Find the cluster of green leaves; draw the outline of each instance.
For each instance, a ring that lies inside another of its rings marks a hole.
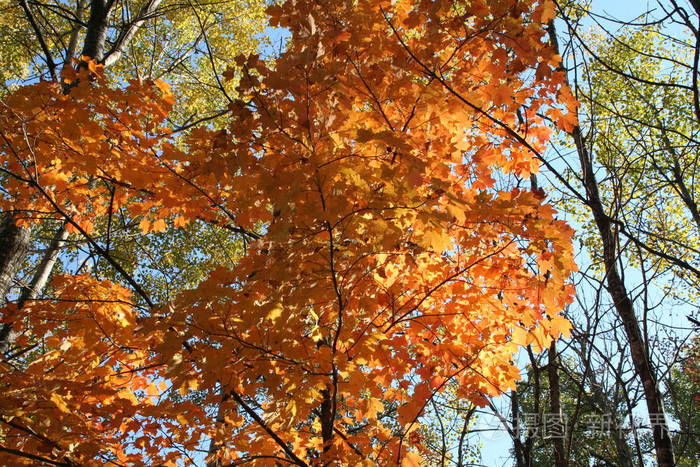
[[[237,56],[255,53],[265,42],[266,0],[186,0],[124,0],[112,5],[109,12],[105,56],[113,79],[124,82],[130,79],[165,79],[172,85],[180,106],[170,118],[182,123],[204,118],[223,109],[229,100],[236,97],[235,88],[237,80],[224,80],[223,73],[238,73],[234,60]],[[43,2],[1,0],[0,30],[2,39],[0,46],[0,62],[4,64],[0,74],[0,82],[5,89],[20,82],[41,77],[50,79],[47,52],[56,68],[73,65],[71,60],[80,55],[90,11],[90,3],[86,0],[50,0]],[[122,49],[118,59],[109,56],[135,23],[138,27]]]
[[[630,26],[619,29],[612,41],[607,34],[589,34],[586,38],[592,60],[580,87],[582,107],[581,116],[585,126],[591,129],[589,141],[600,171],[598,178],[602,198],[610,215],[623,223],[623,229],[648,247],[625,255],[630,266],[639,267],[641,261],[662,262],[656,267],[659,272],[671,271],[688,286],[671,291],[678,296],[696,298],[698,276],[663,256],[674,258],[697,268],[700,263],[697,253],[700,249],[700,212],[695,202],[700,186],[700,167],[696,156],[700,148],[700,130],[693,107],[692,74],[687,72],[692,63],[694,48],[685,45],[694,39],[670,34],[660,25],[650,25],[643,27]],[[583,244],[594,256],[602,249],[596,236],[583,223]],[[580,205],[572,210],[582,213],[585,207]],[[666,278],[656,284],[662,286]]]
[[[18,44],[25,44],[30,42],[29,34],[26,27],[21,20],[19,15],[20,9],[16,2],[9,0],[0,0],[0,36],[2,39],[0,42],[0,63],[2,63],[2,67],[0,67],[0,93],[5,93],[9,91],[9,86],[13,83],[24,78],[28,71],[28,65],[29,61],[25,49]]]

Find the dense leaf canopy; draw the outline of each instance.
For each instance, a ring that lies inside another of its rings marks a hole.
[[[20,87],[5,99],[0,116],[0,164],[5,178],[1,209],[21,213],[21,225],[48,219],[65,221],[70,232],[88,243],[116,273],[109,281],[88,272],[53,277],[50,298],[3,309],[4,320],[20,333],[13,345],[19,353],[2,366],[2,450],[6,462],[47,462],[57,465],[173,465],[206,456],[211,465],[390,465],[418,465],[424,451],[419,419],[432,398],[452,383],[456,396],[482,406],[488,397],[512,388],[520,373],[511,360],[524,344],[542,350],[571,327],[561,313],[574,294],[568,279],[573,270],[572,231],[536,189],[500,188],[500,180],[525,178],[536,172],[550,133],[541,115],[556,118],[563,129],[574,126],[573,99],[565,87],[558,55],[545,43],[544,26],[555,14],[552,2],[404,1],[319,2],[299,0],[269,7],[272,25],[288,28],[293,36],[286,51],[272,63],[253,55],[238,58],[242,73],[224,128],[203,124],[182,133],[166,125],[179,99],[163,81],[144,79],[123,84],[86,56],[77,68],[65,67],[60,81],[44,81]],[[110,220],[116,211],[137,220],[143,236],[204,221],[246,239],[243,257],[213,270],[204,281],[161,302],[110,251]]]

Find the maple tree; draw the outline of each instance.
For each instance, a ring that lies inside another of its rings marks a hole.
[[[90,55],[95,61],[109,67],[111,80],[120,80],[165,78],[178,95],[178,107],[169,113],[169,122],[177,122],[180,128],[203,121],[213,122],[226,112],[226,103],[234,96],[236,79],[223,83],[221,73],[237,54],[253,52],[266,41],[259,37],[265,22],[264,2],[256,0],[240,2],[235,0],[206,4],[195,1],[183,3],[157,0],[142,2],[125,1],[79,0],[72,2],[40,2],[23,0],[2,2],[0,58],[4,66],[2,73],[2,96],[21,84],[43,79],[58,80],[59,69],[72,66],[75,55]],[[89,245],[81,246],[60,221],[34,224],[32,231],[16,225],[14,218],[23,214],[10,211],[3,214],[0,224],[0,295],[14,294],[24,277],[33,285],[20,292],[26,296],[41,294],[49,271],[61,268],[67,252],[88,255],[84,260],[101,269]],[[96,220],[109,225],[109,245],[127,266],[134,264],[129,258],[147,254],[155,261],[165,264],[168,259],[166,250],[144,252],[131,223],[123,224],[118,209],[115,215]],[[216,235],[216,227],[193,224],[189,229],[195,234],[206,230],[206,236]],[[184,258],[193,250],[180,243],[176,249]],[[202,267],[190,267],[190,275],[201,276]],[[33,258],[29,251],[44,250],[42,258]],[[177,235],[169,228],[159,236]],[[239,241],[223,241],[234,248]],[[41,241],[52,237],[57,241]],[[33,259],[42,266],[35,267]]]
[[[5,99],[0,120],[3,188],[2,208],[65,221],[71,231],[82,236],[115,270],[120,280],[107,281],[88,274],[53,277],[50,298],[5,307],[2,320],[18,334],[2,366],[0,456],[15,463],[39,461],[55,465],[175,465],[204,451],[208,465],[419,465],[425,449],[418,421],[430,400],[452,382],[455,395],[482,406],[486,397],[513,387],[520,374],[512,359],[522,344],[544,349],[571,327],[560,313],[574,293],[567,277],[574,268],[570,229],[544,201],[543,191],[500,187],[501,182],[534,174],[550,133],[539,114],[546,113],[566,128],[573,126],[573,99],[565,87],[558,56],[545,42],[543,25],[554,15],[552,2],[317,2],[297,0],[269,7],[272,25],[288,28],[293,35],[288,49],[272,64],[253,56],[239,59],[244,72],[229,111],[227,129],[197,126],[175,140],[164,121],[176,102],[168,86],[161,81],[132,81],[125,88],[108,82],[100,65],[85,58],[86,67],[66,68],[61,83],[49,80],[20,88]],[[217,267],[202,283],[161,304],[112,256],[100,222],[118,208],[137,219],[144,235],[201,221],[219,225],[251,241],[244,256],[229,267]]]

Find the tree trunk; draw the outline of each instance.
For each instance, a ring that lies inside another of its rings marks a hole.
[[[516,463],[516,467],[528,467],[526,460],[529,456],[526,455],[525,448],[521,440],[520,435],[521,428],[520,427],[521,423],[519,419],[520,417],[520,412],[518,391],[517,389],[512,391],[511,396],[511,419],[514,436],[513,437],[514,451]]]
[[[558,417],[557,420],[558,424],[551,436],[554,456],[554,467],[566,467],[567,464],[565,455],[564,442],[566,435],[566,425],[563,418],[561,407],[561,398],[560,383],[557,364],[557,356],[556,343],[552,342],[549,349],[547,370],[550,396],[550,416]]]
[[[221,447],[221,444],[216,442],[216,435],[213,435],[210,440],[207,452],[209,459],[206,464],[206,467],[219,467],[223,464],[220,459],[212,459]],[[221,400],[218,405],[215,420],[217,428],[225,422],[225,414],[223,408],[224,403],[228,400],[230,396],[226,394],[224,385],[222,384],[220,388]]]
[[[130,25],[121,31],[115,43],[111,49],[103,58],[101,56],[100,60],[104,59],[104,65],[108,66],[120,59],[127,46],[147,19],[150,17],[159,6],[162,0],[148,0],[142,7],[135,19]]]
[[[109,12],[113,4],[112,0],[91,0],[90,5],[90,13],[87,25],[86,35],[82,52],[82,55],[89,57],[97,61],[101,61],[104,55],[106,38],[108,26],[108,18]]]
[[[320,417],[323,446],[323,451],[324,453],[329,451],[331,447],[333,438],[333,431],[334,423],[332,409],[331,391],[329,389],[321,390],[322,400],[320,410]]]
[[[0,294],[1,300],[5,300],[10,289],[15,275],[27,250],[29,243],[29,229],[17,226],[14,215],[7,213],[4,217],[0,226]]]
[[[29,285],[23,288],[17,302],[17,307],[21,309],[27,301],[34,300],[40,295],[46,284],[60,252],[68,236],[68,231],[64,222],[56,233],[54,238],[44,254],[35,272]],[[0,354],[7,352],[17,336],[12,330],[12,322],[6,322],[0,330]]]
[[[73,66],[71,60],[77,52],[79,35],[82,28],[80,23],[76,23],[71,31],[70,36],[66,50],[64,68]],[[86,0],[78,0],[76,6],[75,17],[77,21],[82,22],[83,20],[83,14]]]

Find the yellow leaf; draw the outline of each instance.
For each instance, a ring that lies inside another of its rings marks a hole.
[[[194,390],[198,389],[199,385],[199,380],[194,378],[190,379],[188,379],[186,384],[187,384],[188,389],[193,390]]]
[[[556,14],[555,6],[554,2],[548,0],[542,5],[541,23],[547,23],[551,20],[555,18]]]
[[[276,302],[278,303],[275,303],[266,316],[266,320],[267,319],[274,322],[275,321],[282,315],[283,308],[281,304],[282,303]]]
[[[65,413],[70,413],[71,411],[69,407],[67,405],[63,397],[58,394],[55,393],[51,395],[50,399],[56,406],[59,410]]]
[[[465,213],[464,208],[458,206],[452,203],[448,203],[446,206],[447,211],[455,218],[458,224],[464,224],[466,217]]]
[[[139,227],[143,233],[148,233],[151,229],[151,223],[148,219],[144,219],[139,223]]]
[[[512,341],[516,344],[522,346],[526,346],[530,344],[534,341],[534,338],[530,332],[522,327],[518,326],[513,329],[512,334]]]
[[[187,226],[189,224],[189,220],[182,216],[178,216],[173,219],[173,223],[175,227],[183,228]]]
[[[423,236],[425,243],[435,251],[438,252],[442,252],[449,248],[452,240],[450,236],[447,232],[436,229],[432,229],[426,231]]]
[[[160,79],[155,79],[154,84],[165,94],[170,94],[171,92],[171,86],[167,83],[164,81]]]
[[[148,396],[154,397],[158,397],[160,394],[155,384],[151,384],[146,388],[146,392]]]
[[[414,452],[408,452],[402,460],[401,467],[420,467],[421,465],[422,457],[418,453]]]
[[[151,224],[151,231],[156,232],[160,232],[164,231],[167,227],[167,223],[162,219],[158,219]]]
[[[553,318],[552,319],[550,324],[551,328],[551,332],[553,336],[557,337],[562,336],[566,338],[570,337],[572,325],[571,325],[570,321],[562,316],[558,315]]]

